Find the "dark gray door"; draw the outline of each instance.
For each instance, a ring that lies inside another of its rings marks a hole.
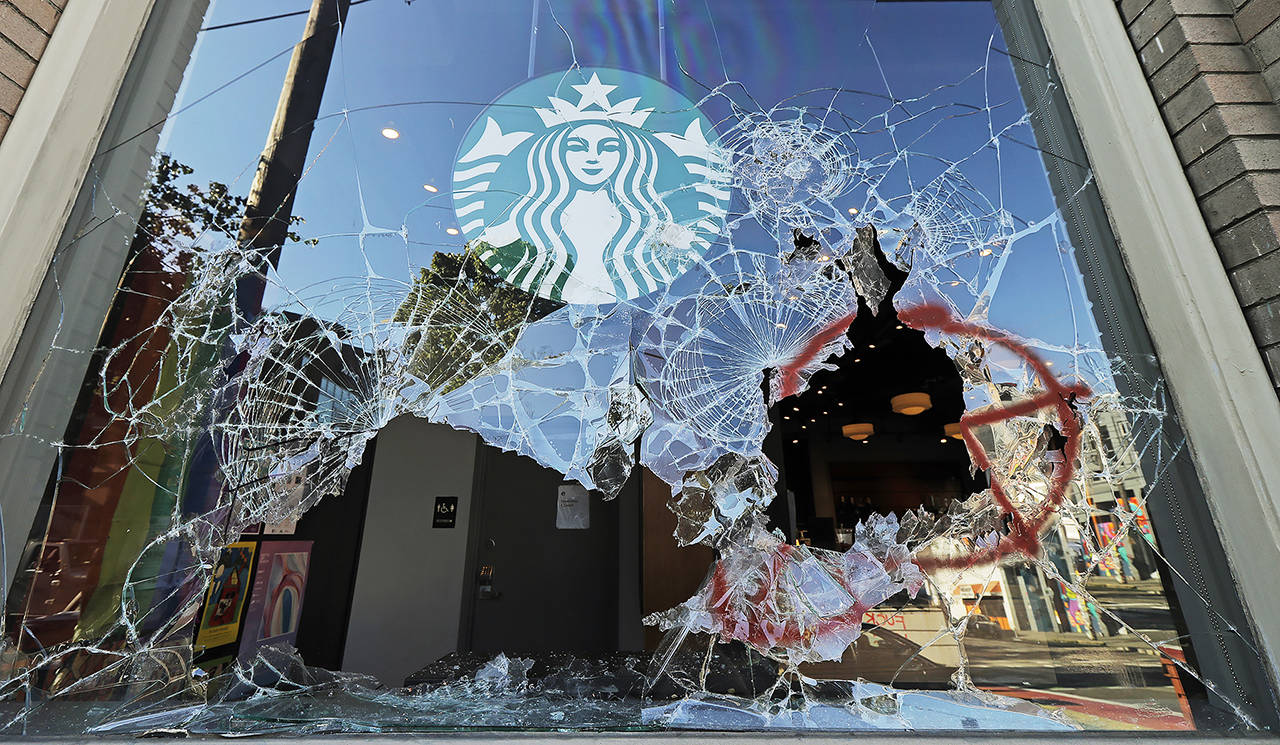
[[[477,498],[469,561],[470,587],[464,606],[462,646],[477,652],[525,653],[558,651],[592,653],[616,650],[618,644],[619,502],[628,502],[630,484],[618,500],[606,502],[596,492],[589,495],[589,527],[585,529],[557,529],[556,520],[558,489],[566,481],[560,474],[525,457],[482,445],[478,455],[475,491]]]

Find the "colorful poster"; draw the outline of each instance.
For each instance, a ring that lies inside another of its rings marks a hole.
[[[1084,601],[1065,583],[1058,582],[1065,602],[1066,613],[1072,632],[1089,634],[1091,625],[1087,607]]]
[[[1143,501],[1136,497],[1130,497],[1127,501],[1131,512],[1135,514],[1135,523],[1141,536],[1150,544],[1155,545],[1155,541],[1150,522],[1146,514]]]
[[[1117,553],[1114,545],[1117,535],[1116,526],[1109,522],[1095,522],[1098,545],[1098,554],[1099,566],[1106,576],[1117,577],[1121,576]]]
[[[261,544],[258,566],[253,586],[253,593],[246,619],[246,635],[240,646],[240,659],[248,659],[260,646],[282,641],[294,644],[296,640],[309,568],[312,541],[268,541]]]
[[[256,545],[251,542],[236,542],[224,548],[217,564],[207,593],[195,644],[195,653],[234,643],[238,636],[241,616],[248,590]]]

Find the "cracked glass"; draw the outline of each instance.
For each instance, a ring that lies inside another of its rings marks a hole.
[[[298,734],[447,730],[1243,730],[1271,728],[1275,707],[1258,654],[1030,1],[712,0],[280,0],[248,6],[223,0],[155,9],[1,392],[5,602],[0,725],[6,734]]]

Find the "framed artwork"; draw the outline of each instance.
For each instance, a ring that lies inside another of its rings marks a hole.
[[[312,541],[269,541],[261,544],[258,566],[253,585],[253,594],[246,620],[246,635],[240,646],[240,659],[251,657],[258,647],[279,641],[296,642],[309,569]]]
[[[209,586],[196,637],[195,648],[196,653],[234,643],[238,637],[242,612],[248,593],[256,546],[254,542],[237,542],[229,545],[223,550]]]

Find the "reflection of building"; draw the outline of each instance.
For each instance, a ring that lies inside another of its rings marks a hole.
[[[1105,573],[1105,567],[1134,566],[1126,557],[1134,556],[1126,529],[1111,516],[1117,504],[1129,504],[1123,492],[1112,497],[1115,482],[1127,485],[1136,501],[1145,482],[1136,453],[1125,441],[1129,427],[1121,415],[1105,412],[1101,426],[1084,428],[1079,475],[1068,484],[1064,505],[1050,523],[1040,548],[1052,568],[1029,562],[939,572],[941,585],[952,588],[950,602],[952,614],[981,614],[1004,630],[1039,632],[1074,632],[1093,637],[1107,632],[1092,603],[1072,590],[1071,584],[1090,574]],[[1025,514],[1032,514],[1049,491],[1054,468],[1060,468],[1062,439],[1049,415],[1010,419],[978,428],[974,433],[993,460],[993,466],[1002,476],[1009,497]],[[987,383],[985,393],[999,407],[1038,394],[1038,388],[1022,393],[1011,385]],[[932,550],[943,555],[954,554],[970,546],[936,545]],[[1118,547],[1110,552],[1099,552],[1100,537],[1109,537]],[[987,537],[997,541],[1002,530]]]
[[[1064,526],[1064,538],[1076,549],[1081,560],[1088,562],[1097,559],[1097,573],[1122,580],[1146,579],[1156,571],[1151,547],[1146,542],[1154,539],[1146,514],[1143,490],[1147,483],[1127,418],[1121,410],[1098,408],[1082,440],[1081,464],[1085,477],[1084,498],[1089,514],[1087,529],[1082,533],[1078,525]]]
[[[1131,427],[1121,410],[1097,406],[1082,433],[1079,476],[1071,483],[1054,529],[1044,538],[1043,551],[1060,577],[1073,583],[1096,574],[1123,582],[1156,576],[1153,549],[1145,543],[1154,539],[1144,507],[1143,490],[1146,484],[1139,455],[1130,435]],[[953,587],[952,613],[977,612],[1014,631],[1071,632],[1095,636],[1107,633],[1092,603],[1035,564],[1020,564],[950,573],[946,583]],[[1005,422],[982,428],[977,434],[991,452],[1018,453],[1020,442],[1033,441],[1040,424],[1025,420],[1017,425]],[[1019,470],[1024,499],[1030,504],[1048,489],[1048,478],[1032,469]],[[995,399],[1010,400],[1006,390],[994,385],[990,392]]]

